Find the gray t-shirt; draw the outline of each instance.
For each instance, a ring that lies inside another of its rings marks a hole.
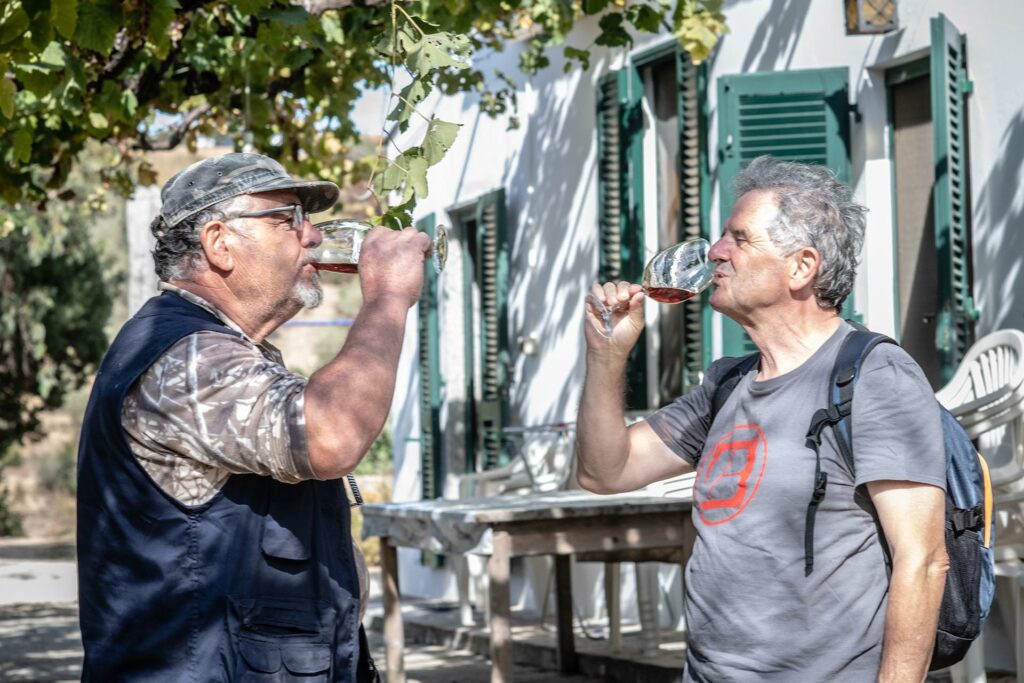
[[[876,678],[880,665],[888,584],[884,555],[869,496],[862,483],[883,480],[913,481],[945,488],[945,463],[939,413],[934,395],[918,365],[901,348],[887,343],[874,348],[862,367],[854,397],[853,424],[856,482],[841,459],[832,430],[826,428],[820,452],[822,468],[829,482],[814,525],[814,572],[804,576],[804,538],[806,511],[813,489],[815,466],[813,451],[804,444],[813,411],[827,406],[828,378],[842,339],[852,328],[846,322],[805,364],[781,376],[757,383],[755,370],[743,377],[708,429],[711,398],[723,371],[721,361],[711,365],[701,386],[647,418],[651,427],[672,450],[692,464],[700,453],[692,516],[698,534],[686,572],[686,621],[689,634],[687,661],[688,681],[868,681]]]

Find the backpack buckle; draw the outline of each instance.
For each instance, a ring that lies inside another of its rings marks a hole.
[[[817,505],[824,499],[827,485],[827,473],[823,472],[820,472],[817,478],[815,489],[812,495],[812,504]]]
[[[838,423],[842,418],[840,412],[834,405],[830,405],[827,409],[818,409],[813,415],[808,431],[806,435],[808,447],[816,449],[821,444],[822,432],[826,425]]]

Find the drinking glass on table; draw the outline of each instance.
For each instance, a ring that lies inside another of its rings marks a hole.
[[[656,254],[648,263],[644,271],[641,285],[646,296],[657,302],[671,304],[680,303],[696,296],[711,283],[716,265],[707,258],[710,247],[709,241],[702,238],[694,238],[667,248]],[[587,299],[600,315],[608,335],[612,333],[611,314],[626,304],[617,303],[609,308],[591,292]]]
[[[359,257],[363,240],[374,226],[366,222],[347,219],[321,222],[313,226],[322,233],[322,242],[314,251],[312,264],[317,270],[347,273],[357,273]],[[444,226],[437,226],[433,240],[431,258],[435,270],[438,274],[443,271],[447,256],[447,234]]]

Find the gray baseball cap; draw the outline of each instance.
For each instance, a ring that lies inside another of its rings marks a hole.
[[[229,153],[194,163],[168,180],[161,191],[163,227],[168,228],[222,201],[236,196],[280,190],[294,191],[307,212],[314,213],[331,207],[338,199],[340,191],[337,185],[329,181],[303,180],[291,177],[277,161],[263,155],[246,153]]]

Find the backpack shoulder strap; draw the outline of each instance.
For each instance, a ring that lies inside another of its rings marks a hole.
[[[854,390],[858,380],[860,368],[870,352],[878,345],[884,343],[897,343],[885,335],[869,331],[858,325],[844,340],[836,359],[830,378],[829,389],[829,408],[834,407],[838,419],[833,423],[840,452],[851,474],[855,476],[855,465],[852,440],[852,405]]]
[[[822,471],[820,456],[821,435],[826,426],[831,426],[836,433],[839,450],[851,474],[855,477],[855,467],[852,444],[852,408],[853,394],[861,365],[872,349],[880,343],[896,343],[884,335],[872,332],[853,322],[855,328],[842,342],[831,372],[828,387],[828,404],[826,408],[818,409],[813,415],[808,429],[806,445],[815,452],[815,488],[807,509],[805,528],[805,575],[809,575],[813,569],[813,541],[814,523],[818,506],[824,498],[827,485],[827,473]]]
[[[727,369],[716,387],[712,397],[712,402],[709,426],[713,421],[741,379],[749,372],[757,366],[760,360],[760,352],[755,352],[745,356],[731,358],[721,361],[731,363],[731,367]]]
[[[759,351],[745,356],[727,358],[720,362],[729,364],[717,386],[712,396],[712,404],[708,424],[708,429],[713,424],[716,417],[743,376],[758,365],[760,358]],[[694,468],[699,464],[700,454],[698,453],[694,459]]]

